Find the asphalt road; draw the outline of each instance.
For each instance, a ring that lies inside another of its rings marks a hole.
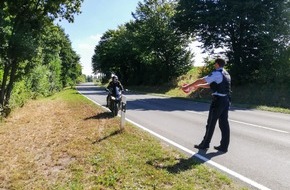
[[[189,158],[193,156],[201,159],[206,164],[213,166],[230,176],[247,184],[252,189],[290,190],[290,115],[263,111],[244,109],[232,107],[229,114],[229,118],[231,131],[231,138],[229,150],[226,154],[222,154],[213,149],[213,146],[219,145],[220,137],[220,131],[217,125],[212,141],[211,146],[207,151],[199,151],[192,146],[199,144],[203,137],[205,131],[205,127],[209,106],[207,103],[201,103],[185,100],[141,94],[137,94],[130,92],[126,92],[127,104],[126,118],[139,126],[143,127],[150,132],[177,147],[187,154]],[[95,102],[101,105],[105,105],[107,92],[102,88],[94,86],[90,83],[77,86],[78,91],[85,96]]]

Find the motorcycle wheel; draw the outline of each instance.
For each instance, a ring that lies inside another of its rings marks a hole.
[[[112,112],[114,117],[118,115],[118,105],[119,104],[115,103],[114,102]]]

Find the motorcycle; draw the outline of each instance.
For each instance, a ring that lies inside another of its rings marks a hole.
[[[119,111],[121,107],[122,94],[122,90],[118,87],[113,87],[116,89],[106,89],[107,92],[109,92],[109,94],[107,98],[107,104],[109,109],[111,110],[113,117],[117,116]]]

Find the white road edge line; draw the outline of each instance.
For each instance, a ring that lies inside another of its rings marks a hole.
[[[281,130],[271,128],[258,125],[253,124],[240,121],[229,119],[229,121],[237,123],[246,125],[258,128],[260,128],[268,130],[282,133],[289,134],[289,132]],[[193,111],[188,111],[188,112],[200,115],[205,115],[205,114]]]
[[[248,184],[261,190],[270,190],[270,189],[248,178],[221,165],[208,159],[197,153],[188,149],[189,148],[184,147],[179,144],[156,133],[137,123],[127,118],[126,117],[126,121],[127,121],[146,131],[164,141],[186,152],[193,156],[194,156],[205,162],[235,177]],[[100,106],[108,110],[108,109],[97,102],[85,96],[87,98],[95,103]],[[84,96],[82,93],[81,94]]]
[[[235,177],[248,184],[261,190],[270,190],[270,189],[248,178],[221,165],[208,159],[197,153],[188,149],[173,141],[154,132],[131,120],[126,118],[127,121],[146,131],[155,136],[172,145],[188,153],[213,166]]]
[[[241,124],[252,126],[258,128],[266,129],[269,130],[282,133],[289,134],[289,132],[281,130],[271,128],[262,126],[249,123],[239,121],[230,119],[228,120],[230,121]]]

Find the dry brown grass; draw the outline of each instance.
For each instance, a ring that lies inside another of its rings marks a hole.
[[[68,176],[71,164],[76,163],[80,164],[85,162],[94,147],[92,142],[96,141],[101,137],[104,130],[108,123],[112,124],[112,121],[106,122],[109,118],[105,117],[101,117],[97,120],[92,118],[99,114],[103,114],[103,110],[97,110],[88,104],[74,105],[73,107],[61,101],[54,101],[38,101],[31,101],[23,107],[13,112],[11,116],[0,125],[0,189],[40,189],[46,186],[51,186],[56,183],[60,183],[68,181],[71,176]]]

